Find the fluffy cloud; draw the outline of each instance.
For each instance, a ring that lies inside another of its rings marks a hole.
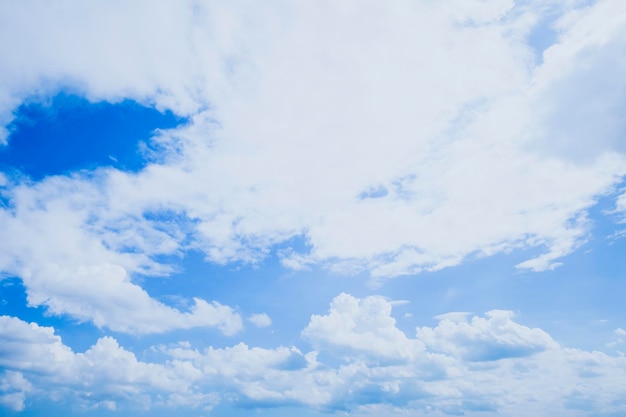
[[[466,315],[454,314],[443,316],[436,328],[419,327],[416,340],[405,336],[395,325],[391,316],[391,303],[380,297],[357,298],[343,293],[334,299],[326,316],[314,315],[302,334],[320,349],[306,353],[295,347],[259,348],[240,343],[231,347],[198,349],[187,343],[156,347],[155,351],[165,355],[160,362],[143,362],[111,337],[103,337],[85,352],[75,353],[51,329],[4,316],[0,318],[1,364],[5,371],[0,378],[0,402],[19,411],[30,397],[71,398],[86,406],[131,408],[174,407],[188,409],[208,409],[222,402],[244,407],[254,406],[277,407],[297,404],[325,411],[349,410],[356,415],[365,415],[392,407],[398,412],[429,412],[435,415],[480,415],[485,411],[497,411],[500,415],[515,417],[529,409],[539,415],[575,415],[580,410],[592,410],[598,413],[625,412],[626,361],[624,357],[561,347],[540,329],[532,329],[514,322],[510,313],[498,311],[468,320]],[[341,364],[323,363],[318,357],[329,353],[344,358]],[[412,353],[391,348],[394,343],[415,348]],[[339,317],[349,323],[340,330],[336,321]],[[380,360],[385,356],[396,360]],[[389,338],[384,346],[384,335]]]
[[[350,354],[361,353],[372,359],[379,358],[412,360],[429,355],[428,351],[439,353],[458,358],[466,362],[493,361],[508,358],[526,357],[551,349],[557,349],[558,345],[549,335],[540,329],[531,329],[513,321],[513,312],[496,310],[485,313],[485,317],[474,316],[468,321],[468,313],[451,313],[437,317],[441,320],[435,328],[425,327],[416,329],[416,338],[412,339],[396,327],[396,322],[392,315],[392,303],[381,297],[372,296],[361,299],[342,293],[332,301],[327,315],[313,315],[308,325],[302,332],[302,336],[314,346],[323,350],[346,352]]]
[[[184,345],[160,349],[170,358],[163,363],[142,362],[131,352],[121,347],[113,337],[102,337],[84,353],[76,353],[66,346],[50,327],[43,327],[8,316],[0,316],[0,366],[7,370],[0,380],[0,400],[4,405],[17,410],[23,409],[26,394],[43,395],[53,398],[72,398],[89,406],[112,408],[119,406],[135,408],[158,406],[182,406],[196,408],[211,408],[218,400],[228,399],[233,394],[245,401],[256,403],[285,403],[296,402],[314,405],[327,400],[328,394],[316,393],[315,380],[315,355],[303,355],[295,347],[274,349],[250,348],[244,344],[222,349],[207,348],[203,353]],[[330,376],[333,371],[322,371]],[[105,403],[98,401],[106,397]],[[220,393],[226,392],[225,399]]]
[[[19,42],[5,40],[0,43],[0,50],[9,58],[2,67],[0,103],[5,123],[10,117],[11,107],[18,105],[25,97],[53,92],[60,87],[75,89],[95,100],[105,99],[115,101],[128,97],[155,102],[162,107],[170,107],[182,112],[196,110],[198,103],[188,81],[202,77],[198,58],[189,53],[195,38],[201,35],[201,23],[192,24],[194,17],[193,3],[187,1],[174,4],[164,1],[135,3],[131,6],[123,6],[124,12],[120,13],[121,3],[95,2],[88,7],[66,0],[53,5],[43,1],[33,0],[20,4],[3,4],[1,9],[3,34],[23,34]],[[24,27],[31,28],[24,33]]]
[[[504,311],[487,312],[485,316],[468,318],[469,313],[452,313],[440,316],[438,326],[417,328],[417,339],[406,337],[396,326],[391,314],[392,304],[380,297],[357,298],[341,293],[331,304],[328,315],[314,317],[302,334],[319,347],[324,342],[322,350],[342,355],[353,368],[363,361],[365,352],[369,357],[369,365],[345,394],[343,406],[354,407],[355,415],[376,415],[392,408],[396,412],[419,410],[437,415],[480,415],[486,411],[497,411],[500,415],[517,416],[527,413],[529,407],[538,415],[569,415],[585,408],[599,412],[624,412],[624,403],[620,402],[625,390],[614,382],[626,380],[626,362],[622,356],[613,357],[600,352],[591,352],[560,347],[544,330],[524,326],[514,321],[512,313]],[[416,354],[400,365],[397,361],[385,363],[379,361],[382,339],[375,340],[372,334],[388,334],[388,345],[414,343]],[[438,373],[424,373],[428,366],[437,366],[443,371]],[[358,325],[365,317],[369,318],[367,324]],[[352,343],[358,339],[364,343]],[[370,335],[366,341],[364,334]],[[521,403],[524,411],[520,412]]]
[[[400,1],[393,6],[351,2],[306,4],[276,1],[263,8],[243,2],[188,3],[140,2],[119,14],[114,3],[96,3],[90,7],[72,7],[72,3],[3,5],[3,56],[8,56],[2,89],[5,116],[33,90],[45,95],[67,85],[94,100],[131,98],[191,116],[189,125],[160,135],[156,140],[162,147],[159,161],[138,174],[107,172],[97,185],[107,203],[104,209],[94,214],[104,229],[96,236],[115,250],[130,247],[148,256],[190,248],[179,245],[190,240],[214,262],[256,261],[266,256],[274,244],[302,235],[309,244],[306,252],[286,251],[282,264],[298,268],[312,264],[328,265],[335,271],[368,270],[375,277],[389,277],[456,265],[471,255],[488,255],[520,248],[545,247],[545,253],[518,266],[535,270],[555,268],[559,259],[583,244],[590,226],[584,213],[624,175],[624,155],[617,139],[624,131],[618,112],[623,105],[621,63],[616,57],[625,39],[620,2],[606,0],[585,8],[552,4],[558,41],[544,52],[543,63],[536,64],[526,40],[543,8],[506,1],[463,3],[462,7]],[[184,230],[168,230],[166,224],[151,225],[145,215],[156,210],[175,213],[186,220]],[[11,35],[25,27],[33,28],[28,37]],[[602,16],[612,16],[608,25],[594,25]],[[9,39],[24,39],[19,51]],[[571,120],[572,105],[581,116]],[[602,80],[600,85],[589,87],[589,80]],[[597,126],[591,134],[584,126]],[[133,25],[140,15],[143,25]],[[117,36],[108,36],[113,25]]]
[[[333,300],[328,314],[323,316],[313,315],[310,322],[302,332],[302,336],[316,347],[321,348],[344,350],[347,354],[363,353],[374,358],[397,359],[410,359],[424,350],[424,346],[417,341],[408,339],[405,334],[396,327],[395,320],[391,315],[391,304],[382,297],[369,297],[360,300],[348,294],[342,293]]]
[[[4,371],[0,376],[0,404],[10,409],[18,411],[23,411],[25,407],[24,402],[26,398],[26,394],[32,391],[33,388],[31,383],[25,379],[21,373],[13,371]]]
[[[27,290],[28,301],[31,306],[46,306],[49,312],[56,314],[68,314],[81,320],[90,320],[97,326],[123,332],[140,333],[162,332],[177,328],[206,327],[217,327],[226,334],[233,334],[242,328],[241,318],[233,309],[215,302],[211,303],[196,298],[190,312],[181,312],[153,299],[138,285],[132,282],[130,274],[165,274],[169,269],[150,260],[151,255],[175,253],[179,245],[172,236],[176,231],[162,231],[144,221],[135,222],[128,219],[129,213],[120,214],[108,209],[108,203],[97,185],[88,181],[58,177],[30,187],[25,185],[11,189],[7,194],[13,203],[13,207],[0,210],[0,224],[10,239],[0,243],[0,269],[21,277]],[[144,231],[136,234],[137,226]],[[129,231],[129,220],[133,225]],[[128,248],[139,248],[135,252]]]
[[[0,142],[10,143],[9,125],[21,103],[44,100],[61,91],[115,103],[128,99],[186,116],[189,122],[175,129],[155,133],[147,167],[136,174],[109,169],[48,178],[35,183],[17,175],[0,173],[0,228],[8,238],[0,240],[0,272],[22,278],[30,304],[120,332],[147,333],[211,326],[231,335],[242,327],[242,319],[231,307],[195,298],[189,311],[180,311],[154,299],[139,285],[140,277],[163,277],[176,269],[161,260],[197,249],[212,263],[260,262],[279,244],[282,265],[296,269],[318,265],[340,273],[367,271],[375,280],[453,266],[468,258],[530,248],[543,252],[517,266],[538,271],[558,267],[561,258],[583,245],[592,225],[586,214],[601,196],[610,195],[626,173],[624,137],[626,8],[621,0],[532,2],[462,0],[446,2],[297,1],[186,1],[89,2],[27,0],[0,4]],[[103,337],[85,352],[74,352],[50,329],[9,317],[0,318],[0,404],[20,411],[30,396],[75,397],[107,409],[130,403],[209,408],[222,400],[247,405],[305,404],[316,409],[388,414],[394,407],[437,415],[495,411],[507,417],[523,414],[568,415],[590,409],[605,413],[624,413],[625,358],[561,347],[544,331],[523,326],[508,312],[494,311],[470,319],[460,314],[442,317],[436,327],[420,327],[414,338],[397,329],[390,302],[381,297],[358,298],[341,293],[324,315],[314,315],[300,335],[316,350],[306,353],[295,347],[261,348],[239,344],[223,348],[163,347],[164,362],[145,363],[111,337]],[[555,40],[540,52],[528,40],[539,24],[553,28]],[[267,315],[252,315],[249,320],[260,327],[272,323]],[[620,190],[616,210],[626,213],[626,194]],[[304,239],[304,249],[285,247],[296,236]],[[320,362],[318,353],[340,361],[336,366]],[[85,400],[88,391],[108,400]]]
[[[417,337],[430,349],[460,357],[466,361],[489,361],[507,358],[528,356],[557,346],[547,333],[539,329],[531,329],[513,322],[513,312],[495,310],[486,313],[486,318],[474,316],[468,323],[462,315],[451,315],[443,316],[436,328],[424,327],[417,330]]]
[[[36,383],[36,395],[42,395],[41,389],[45,389],[51,398],[71,398],[80,403],[87,401],[92,406],[113,407],[116,401],[143,403],[151,397],[144,390],[152,392],[178,393],[187,391],[191,382],[177,376],[177,372],[184,376],[183,370],[178,370],[175,365],[169,367],[141,362],[137,360],[134,354],[120,347],[116,340],[110,337],[104,337],[84,353],[75,353],[61,341],[60,337],[54,334],[54,329],[26,323],[16,318],[4,316],[0,318],[2,345],[2,365],[15,378],[27,381],[21,386],[15,385],[10,388],[8,395],[17,393],[23,395],[32,390],[31,384]],[[97,399],[94,404],[84,395],[93,390],[99,393],[93,398],[108,398],[101,405]],[[15,403],[11,408],[20,409]]]

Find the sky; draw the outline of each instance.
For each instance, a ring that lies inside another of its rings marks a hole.
[[[626,417],[626,117],[626,3],[621,0],[302,0],[137,0],[131,1],[25,0],[0,3],[0,415],[81,417],[153,416],[158,417],[489,416]]]

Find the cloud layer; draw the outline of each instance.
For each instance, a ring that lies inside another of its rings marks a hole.
[[[157,162],[136,175],[105,171],[102,182],[82,191],[81,179],[67,185],[106,202],[98,218],[107,229],[123,215],[129,240],[122,243],[145,252],[145,243],[164,238],[169,246],[149,249],[170,251],[190,236],[212,262],[254,261],[266,256],[273,244],[304,235],[309,248],[306,252],[285,251],[284,264],[295,269],[318,263],[340,271],[368,270],[374,277],[389,277],[454,265],[471,255],[489,255],[518,248],[543,248],[545,253],[518,266],[538,270],[552,268],[585,240],[589,226],[584,213],[624,175],[624,157],[618,139],[625,131],[618,113],[623,103],[620,51],[625,41],[620,1],[604,1],[586,8],[555,7],[562,17],[552,23],[558,35],[557,42],[544,52],[541,65],[526,40],[543,10],[542,6],[501,1],[454,7],[399,1],[394,7],[346,2],[341,6],[330,2],[311,5],[275,2],[262,10],[246,3],[138,3],[124,13],[115,13],[115,3],[98,3],[88,9],[42,3],[27,15],[23,6],[4,5],[5,32],[28,26],[38,30],[23,42],[43,40],[47,45],[15,51],[8,41],[2,47],[7,57],[4,117],[35,90],[45,94],[69,87],[93,100],[131,98],[191,116],[189,125],[160,135],[156,140],[163,148]],[[158,233],[165,225],[150,225],[144,217],[151,212],[173,211],[189,221],[189,228],[166,236]],[[595,23],[606,15],[613,18],[596,31]],[[113,38],[102,35],[112,25],[118,30]],[[30,69],[16,80],[17,67]],[[140,28],[132,24],[140,14],[144,23]],[[50,12],[59,18],[41,20]]]
[[[0,110],[6,123],[19,103],[68,89],[96,101],[129,98],[189,116],[187,125],[156,134],[151,164],[137,174],[108,170],[62,178],[52,177],[35,184],[8,177],[2,190],[10,205],[0,213],[1,226],[14,239],[2,249],[1,269],[24,279],[31,303],[122,331],[157,331],[147,322],[142,330],[102,314],[84,282],[106,280],[117,284],[109,296],[136,298],[169,316],[162,329],[197,325],[152,300],[131,281],[136,274],[165,275],[172,269],[156,260],[159,255],[201,250],[212,263],[259,262],[276,244],[303,236],[306,249],[285,248],[280,253],[285,267],[300,269],[319,264],[337,272],[367,271],[376,279],[453,266],[470,257],[538,247],[544,253],[517,265],[532,270],[550,269],[584,242],[591,226],[585,214],[600,196],[610,193],[625,173],[624,155],[618,139],[624,132],[619,113],[624,103],[621,51],[626,40],[621,2],[605,0],[591,6],[515,4],[509,1],[463,3],[463,7],[402,1],[390,6],[356,2],[303,4],[276,1],[262,8],[245,2],[188,3],[140,2],[118,14],[118,3],[100,2],[84,8],[71,3],[3,4],[1,52],[7,59],[1,70]],[[526,41],[546,7],[559,18],[550,23],[558,36],[539,62],[536,53]],[[25,27],[32,28],[18,46],[13,41]],[[78,305],[73,294],[81,294],[93,308]],[[206,325],[232,320],[217,313]],[[112,314],[130,318],[129,307]]]
[[[371,415],[396,407],[439,415],[478,415],[487,410],[506,416],[520,416],[531,410],[539,415],[574,415],[588,408],[604,413],[625,412],[626,360],[622,357],[561,347],[543,330],[529,328],[512,320],[512,313],[496,311],[468,319],[459,314],[443,317],[435,327],[419,327],[412,339],[396,327],[391,303],[376,295],[360,299],[344,293],[334,298],[326,315],[313,315],[302,335],[317,349],[304,353],[296,347],[258,348],[240,344],[225,348],[193,347],[187,342],[152,348],[167,358],[161,362],[144,362],[106,335],[84,352],[73,352],[52,329],[5,316],[0,317],[2,382],[0,402],[19,411],[31,397],[63,398],[85,407],[139,409],[157,406],[208,409],[225,402],[236,407],[305,405],[320,410],[334,411],[347,410],[356,415]],[[336,364],[321,362],[317,356],[329,354],[341,360]]]

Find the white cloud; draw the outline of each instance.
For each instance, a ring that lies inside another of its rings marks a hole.
[[[52,328],[29,324],[14,317],[0,316],[0,365],[7,370],[0,380],[0,401],[14,409],[21,409],[26,395],[45,396],[49,398],[69,398],[88,407],[123,408],[150,408],[154,406],[171,406],[210,409],[213,405],[234,395],[252,402],[270,401],[278,404],[296,402],[314,404],[325,401],[319,396],[328,396],[314,386],[316,377],[306,374],[316,368],[315,355],[303,355],[295,348],[280,347],[275,349],[251,348],[243,344],[223,349],[208,348],[202,353],[183,345],[164,350],[171,359],[161,363],[151,363],[138,360],[135,354],[125,349],[112,337],[104,336],[83,353],[75,353],[61,341]],[[107,398],[106,402],[98,402],[103,398]]]
[[[544,330],[527,327],[514,321],[512,313],[504,311],[492,311],[481,317],[475,316],[470,319],[468,313],[452,313],[440,316],[440,323],[434,327],[417,328],[417,340],[400,336],[401,344],[410,341],[419,342],[422,348],[412,361],[388,363],[370,362],[367,369],[360,369],[358,376],[347,391],[341,391],[344,396],[341,404],[348,405],[354,415],[378,415],[389,412],[412,415],[416,412],[430,413],[436,415],[481,415],[488,410],[506,416],[519,416],[522,403],[525,414],[530,410],[537,415],[575,415],[577,409],[584,407],[595,412],[624,412],[626,405],[620,400],[626,393],[620,381],[626,381],[626,363],[623,357],[560,347]],[[351,359],[346,367],[358,368],[357,363],[362,363],[362,354],[377,355],[375,343],[351,343],[346,340],[355,340],[365,332],[352,326],[369,315],[371,322],[368,327],[372,333],[382,326],[388,334],[400,333],[390,316],[391,304],[373,309],[364,306],[375,303],[384,304],[384,299],[380,297],[355,298],[343,293],[332,302],[329,314],[325,316],[313,316],[303,334],[310,338],[311,328],[317,329],[316,337],[325,341],[322,351],[336,352]],[[442,372],[425,374],[424,369],[429,364],[444,368]],[[349,323],[341,332],[331,322]],[[397,339],[389,337],[390,344]]]
[[[12,393],[4,394],[0,396],[0,404],[1,404],[15,411],[23,411],[24,409],[25,394],[22,392],[16,392]]]
[[[89,98],[116,100],[130,97],[148,101],[156,101],[158,105],[171,107],[179,111],[194,111],[198,105],[189,81],[202,76],[197,58],[189,54],[196,38],[202,37],[200,22],[194,22],[193,2],[139,2],[124,7],[124,13],[119,13],[121,4],[102,2],[83,5],[68,1],[53,5],[43,1],[34,0],[19,4],[3,4],[1,15],[4,34],[22,34],[19,40],[4,40],[0,45],[0,50],[8,59],[2,69],[2,102],[5,112],[26,96],[34,94],[47,94],[61,86],[85,92]]]
[[[117,331],[145,333],[204,326],[232,334],[242,327],[240,316],[230,307],[197,299],[189,311],[180,311],[150,297],[136,278],[171,274],[173,266],[158,262],[162,255],[178,255],[200,249],[211,263],[259,262],[279,244],[301,236],[305,249],[281,247],[279,258],[285,267],[300,270],[319,265],[343,272],[368,271],[376,280],[456,265],[471,256],[486,256],[521,249],[541,249],[543,253],[517,266],[538,271],[554,268],[585,242],[592,225],[586,214],[600,196],[608,195],[626,174],[624,137],[626,12],[623,1],[514,2],[510,0],[433,2],[293,1],[140,1],[132,3],[23,0],[0,3],[0,143],[5,144],[16,108],[27,100],[42,100],[62,90],[96,101],[130,99],[190,117],[188,125],[158,133],[155,160],[139,173],[102,170],[32,182],[0,173],[4,204],[0,210],[0,228],[8,239],[0,239],[0,270],[22,278],[30,304]],[[624,358],[560,347],[546,332],[516,323],[509,312],[496,311],[470,318],[466,313],[441,316],[438,326],[418,328],[415,339],[400,330],[391,314],[392,303],[381,297],[356,298],[345,293],[334,299],[327,314],[313,316],[301,335],[317,350],[342,358],[339,367],[318,362],[316,351],[304,354],[294,346],[266,349],[244,345],[200,350],[183,345],[165,350],[171,357],[164,363],[143,362],[108,336],[83,353],[72,352],[51,329],[5,317],[0,319],[0,361],[7,370],[0,378],[0,403],[20,411],[28,395],[64,396],[94,390],[112,399],[90,405],[113,409],[128,401],[147,407],[152,403],[208,408],[227,397],[262,405],[301,404],[331,410],[345,408],[364,414],[390,414],[386,405],[426,413],[475,413],[492,408],[505,417],[519,415],[515,408],[525,403],[525,414],[568,415],[586,407],[608,413],[624,411]],[[538,64],[527,38],[549,7],[557,37]],[[260,326],[272,324],[267,315],[253,315],[248,319]],[[616,201],[617,210],[626,212],[625,192]]]
[[[22,185],[11,190],[12,208],[0,210],[0,224],[7,235],[12,237],[0,242],[0,269],[21,277],[27,289],[28,303],[32,306],[46,306],[49,312],[56,314],[68,314],[81,320],[90,320],[97,326],[123,332],[140,333],[163,332],[178,328],[205,327],[216,327],[230,336],[242,328],[241,318],[233,309],[216,302],[210,303],[196,298],[190,312],[181,312],[151,298],[145,290],[131,281],[131,274],[163,274],[169,272],[169,268],[151,261],[149,255],[176,253],[179,245],[173,236],[177,231],[161,231],[144,219],[129,220],[130,213],[118,214],[109,209],[102,190],[95,184],[77,179],[57,177],[32,186]],[[129,248],[140,249],[134,253]]]
[[[59,373],[70,371],[73,354],[69,348],[62,344],[60,337],[54,334],[54,329],[47,327],[41,327],[34,323],[26,323],[16,318],[5,316],[0,316],[0,328],[3,341],[1,349],[0,361],[4,368],[40,372]]]
[[[608,348],[609,347],[615,347],[624,344],[625,338],[626,340],[626,330],[625,330],[621,328],[616,328],[618,329],[615,329],[613,333],[614,333],[612,340],[607,343]]]
[[[60,337],[54,334],[54,329],[26,323],[16,318],[4,316],[0,318],[2,346],[1,365],[28,381],[19,392],[26,395],[31,390],[27,388],[32,384],[37,388],[33,395],[45,395],[51,398],[71,398],[78,404],[86,401],[89,406],[115,407],[117,401],[141,404],[147,394],[145,389],[165,392],[184,392],[189,389],[190,382],[177,376],[177,370],[175,364],[169,367],[141,362],[137,360],[134,354],[120,347],[116,340],[110,337],[104,337],[84,353],[75,353],[67,346],[63,344]],[[91,391],[99,392],[93,404],[86,394]],[[99,404],[97,398],[101,399],[104,393],[108,399],[107,403]],[[19,389],[14,385],[12,391]]]
[[[17,411],[23,411],[25,407],[24,402],[26,398],[26,394],[32,391],[33,388],[31,383],[26,380],[21,373],[13,371],[4,371],[0,376],[0,403],[10,409]]]
[[[138,275],[166,275],[173,270],[154,259],[200,248],[211,262],[259,261],[278,243],[303,235],[306,250],[284,249],[281,259],[284,266],[300,269],[316,264],[344,271],[368,270],[373,277],[389,277],[456,265],[470,255],[486,256],[518,249],[543,248],[546,252],[518,266],[535,270],[551,269],[584,242],[591,226],[585,212],[625,174],[622,121],[624,64],[619,58],[625,42],[623,2],[607,0],[566,13],[558,24],[558,43],[545,50],[543,63],[537,67],[525,38],[533,25],[518,6],[511,1],[438,3],[274,2],[261,6],[246,2],[139,2],[120,13],[116,2],[51,4],[36,1],[0,4],[0,52],[6,64],[0,68],[0,120],[6,125],[16,107],[29,96],[46,96],[66,87],[95,101],[129,98],[191,116],[189,124],[156,137],[165,153],[136,175],[110,170],[27,183],[7,178],[3,192],[10,203],[0,211],[0,225],[8,237],[0,242],[0,269],[23,278],[30,305],[44,305],[54,314],[67,314],[114,330],[141,333],[202,326],[217,327],[229,335],[241,328],[241,318],[229,307],[197,299],[190,312],[181,312],[153,299],[133,279]],[[346,361],[339,370],[315,371],[315,360],[292,349],[258,350],[243,345],[200,353],[198,363],[182,358],[166,369],[145,364],[106,337],[86,353],[73,353],[48,329],[5,323],[12,331],[31,335],[17,343],[49,361],[27,365],[49,369],[62,363],[107,362],[112,351],[128,373],[102,368],[102,375],[120,382],[135,378],[161,390],[171,382],[168,371],[193,382],[205,372],[231,376],[231,387],[254,401],[294,401],[327,406],[376,392],[380,401],[419,391],[442,399],[439,408],[454,411],[465,397],[488,395],[503,384],[535,395],[515,377],[537,377],[532,368],[546,365],[545,386],[559,382],[557,364],[570,370],[592,367],[573,360],[583,353],[558,348],[545,332],[516,324],[508,313],[496,312],[470,320],[443,318],[436,328],[421,328],[416,339],[408,337],[395,326],[389,301],[377,296],[360,300],[346,294],[336,297],[327,315],[315,315],[301,334],[317,348],[334,352]],[[412,385],[407,379],[444,366],[450,375],[466,375],[468,383],[458,379]],[[207,393],[170,391],[172,404],[215,402]],[[621,378],[604,368],[621,360],[590,353],[604,374]],[[2,401],[17,409],[23,406],[22,391],[4,394]],[[489,362],[499,370],[489,376],[462,361]],[[307,371],[274,371],[291,357]],[[555,398],[575,391],[571,383],[545,391]],[[178,222],[158,221],[161,213],[174,213]],[[213,369],[223,356],[233,368]],[[291,388],[296,374],[307,388]],[[14,367],[23,357],[11,349]],[[253,361],[258,355],[264,362],[256,368]],[[606,395],[620,394],[612,387]]]
[[[258,314],[253,314],[248,317],[248,321],[249,321],[258,327],[267,327],[271,326],[272,322],[271,318],[265,313],[260,313]]]
[[[615,212],[619,214],[621,216],[620,223],[626,223],[626,189],[622,190],[620,190],[620,193],[616,201],[615,210]]]
[[[3,56],[8,57],[4,77],[5,113],[12,109],[32,90],[47,94],[64,82],[94,100],[128,97],[193,116],[190,124],[160,137],[170,152],[138,175],[107,172],[99,185],[107,205],[95,215],[103,227],[98,236],[117,252],[129,245],[148,255],[187,249],[180,244],[188,238],[214,262],[259,261],[278,243],[303,234],[309,246],[302,252],[287,249],[283,265],[298,269],[314,264],[328,265],[335,271],[369,270],[374,277],[387,277],[456,265],[469,255],[488,255],[520,248],[545,248],[545,253],[518,266],[540,271],[558,266],[560,259],[583,244],[590,226],[584,212],[624,174],[623,150],[616,139],[624,131],[618,111],[623,108],[621,62],[616,61],[624,39],[621,2],[605,0],[586,8],[562,6],[558,42],[546,51],[543,64],[536,67],[525,39],[542,7],[509,2],[465,2],[456,6],[408,2],[381,5],[373,3],[269,3],[262,8],[245,3],[137,3],[122,14],[115,11],[115,3],[97,3],[91,7],[41,4],[27,9],[17,5],[3,5]],[[180,230],[161,231],[141,215],[156,210],[170,210],[193,221]],[[579,125],[600,127],[601,141]],[[581,115],[574,120],[566,116],[574,105]],[[32,27],[29,37],[11,35]],[[610,25],[595,24],[608,15]],[[7,40],[22,39],[19,49]],[[133,25],[139,15],[144,25]],[[592,78],[602,83],[588,87]],[[117,36],[108,36],[114,24]]]
[[[400,336],[388,313],[391,306],[381,297],[356,298],[342,293],[333,302],[328,316],[313,316],[305,331],[322,350],[304,354],[296,347],[259,348],[240,343],[231,347],[198,349],[185,342],[157,349],[167,357],[159,363],[143,362],[111,337],[104,337],[83,353],[75,353],[49,328],[27,323],[12,317],[0,317],[1,366],[7,370],[0,379],[0,401],[18,410],[28,397],[71,398],[84,406],[123,409],[174,407],[178,409],[209,409],[222,402],[248,406],[277,407],[299,405],[326,411],[347,410],[357,416],[392,407],[399,413],[464,414],[476,417],[488,409],[506,417],[520,416],[520,405],[538,415],[570,415],[583,408],[598,414],[625,412],[626,361],[624,357],[560,347],[541,329],[531,329],[513,321],[510,313],[496,312],[468,321],[457,314],[444,319],[434,328],[421,327],[417,334],[429,334],[426,348],[418,340]],[[381,355],[396,355],[390,348],[381,350],[382,340],[370,335],[368,341],[377,344],[372,348],[352,342],[366,334],[362,328],[348,326],[343,336],[327,327],[323,332],[320,323],[336,315],[340,309],[343,320],[367,326],[371,335],[391,334],[390,343],[420,343],[421,349],[405,361],[379,361]],[[497,360],[491,353],[479,358],[470,354],[486,347],[492,354],[498,344],[511,353],[517,345],[524,353],[503,355]],[[344,359],[344,363],[332,365],[319,361],[318,355],[338,352]],[[362,323],[369,313],[373,324]],[[441,353],[430,352],[431,345]]]
[[[302,332],[302,336],[317,348],[333,350],[337,349],[347,355],[364,354],[375,360],[380,359],[410,359],[423,352],[424,346],[418,341],[408,339],[405,334],[396,327],[395,320],[391,315],[392,304],[388,301],[381,297],[369,297],[362,299],[358,299],[348,294],[342,293],[333,299],[327,315],[313,315],[308,325]]]
[[[513,322],[513,313],[508,311],[495,310],[486,313],[486,318],[475,316],[469,321],[457,314],[440,316],[440,322],[435,328],[425,327],[417,329],[417,336],[429,349],[460,357],[466,361],[490,361],[514,357],[523,357],[552,348],[556,348],[557,344],[551,339],[549,335],[540,329],[531,329]],[[465,317],[467,313],[462,313]]]

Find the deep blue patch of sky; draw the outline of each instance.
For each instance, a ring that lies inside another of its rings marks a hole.
[[[132,100],[125,100],[119,103],[98,102],[92,103],[78,96],[61,93],[46,102],[39,101],[27,102],[18,108],[14,122],[8,127],[11,133],[8,145],[0,147],[0,170],[7,172],[19,172],[28,176],[35,181],[51,175],[65,174],[77,170],[101,167],[114,167],[121,170],[137,171],[143,168],[147,162],[140,149],[140,143],[148,143],[155,130],[173,128],[186,121],[168,111],[163,113],[153,108],[144,106]]]

